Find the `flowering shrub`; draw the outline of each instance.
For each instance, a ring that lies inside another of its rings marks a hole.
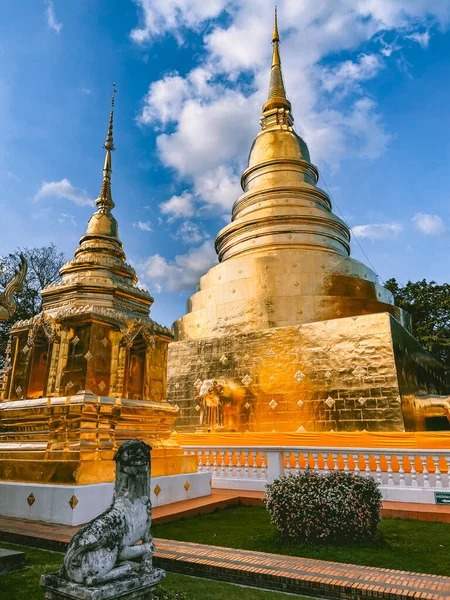
[[[291,475],[279,478],[267,486],[265,497],[265,505],[270,515],[271,521],[283,538],[293,541],[318,544],[335,543],[341,544],[359,542],[371,539],[375,536],[380,517],[382,495],[375,480],[358,475],[336,471],[323,475],[311,470],[307,469],[297,476]]]

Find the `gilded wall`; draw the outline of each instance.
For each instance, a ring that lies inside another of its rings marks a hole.
[[[169,344],[168,401],[181,408],[176,428],[182,431],[195,430],[278,432],[313,431],[404,431],[405,425],[402,410],[401,392],[394,349],[399,352],[399,340],[412,337],[388,313],[380,313],[264,330],[234,336],[175,342]],[[441,371],[439,365],[417,345],[415,365],[422,364],[430,371]],[[442,389],[442,383],[435,378],[434,390]]]

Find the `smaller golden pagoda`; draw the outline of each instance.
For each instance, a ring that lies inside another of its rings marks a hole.
[[[171,436],[178,409],[166,402],[166,376],[168,345],[173,338],[170,330],[155,323],[148,315],[153,299],[147,291],[138,288],[135,270],[127,262],[118,233],[118,224],[111,211],[114,207],[111,190],[113,138],[114,88],[105,147],[106,153],[101,188],[96,203],[97,209],[90,219],[73,258],[62,267],[60,281],[45,288],[42,293],[43,308],[40,314],[26,321],[18,321],[11,330],[0,401],[0,481],[66,485],[90,484],[114,481],[114,453],[123,441],[133,438],[141,439],[152,446],[152,477],[196,473],[196,457],[186,456]]]

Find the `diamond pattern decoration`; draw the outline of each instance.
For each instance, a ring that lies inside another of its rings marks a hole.
[[[275,378],[272,374],[269,378],[269,379],[272,383],[275,379]]]
[[[360,397],[358,400],[359,403],[362,407],[365,404],[367,399],[363,397]]]
[[[222,365],[226,365],[228,362],[228,358],[224,355],[223,354],[219,360]]]
[[[294,286],[295,284],[295,287],[298,287],[300,285],[299,282],[295,282]]]
[[[332,408],[335,404],[335,400],[329,396],[325,401],[325,404],[330,408]]]
[[[332,377],[332,373],[328,370],[329,371],[326,371],[324,376],[325,376],[326,379],[330,379]]]
[[[102,345],[105,347],[108,345],[109,341],[106,336],[101,340]]]
[[[27,343],[22,350],[22,353],[26,355],[27,354],[29,353],[31,349],[30,346],[29,347]]]
[[[195,409],[198,413],[201,409],[200,404],[199,406],[198,403],[195,407]]]
[[[237,290],[233,288],[231,291],[233,295],[236,291]]]
[[[297,404],[300,408],[303,407],[304,403],[304,401],[300,399],[297,402]]]
[[[250,385],[252,381],[251,377],[247,374],[241,380],[245,387]]]
[[[278,406],[278,404],[273,398],[269,403],[270,408],[273,410]]]
[[[181,383],[177,382],[174,387],[175,387],[176,391],[177,390],[180,388],[180,384]]]
[[[198,377],[197,379],[194,383],[194,387],[197,388],[203,383]]]
[[[76,496],[74,495],[73,494],[69,501],[69,504],[72,509],[73,510],[79,502]]]
[[[76,336],[71,340],[73,345],[76,346],[80,341],[81,340],[77,337],[79,336]]]
[[[22,387],[21,389],[20,385],[17,386],[15,392],[16,390],[17,395],[20,395],[22,391]]]
[[[154,494],[158,497],[162,490],[161,489],[159,485],[156,485],[153,491],[154,491]]]
[[[252,406],[247,402],[244,404],[244,408],[247,410]]]
[[[104,381],[101,381],[98,386],[102,392],[103,392],[106,387],[106,385]]]
[[[189,490],[190,486],[190,484],[188,480],[187,479],[184,485],[184,489],[186,490],[186,492]]]
[[[271,357],[275,356],[275,352],[271,349],[267,352],[267,356]]]
[[[360,366],[357,366],[352,372],[355,377],[359,377],[361,378],[365,376],[367,372],[365,371],[367,370]]]
[[[202,364],[202,360],[200,358],[196,361],[197,363],[197,365],[201,365]]]
[[[27,501],[30,507],[33,505],[36,500],[34,494],[32,493],[27,497]]]
[[[93,357],[92,353],[89,350],[84,356],[85,359],[89,362]]]
[[[178,405],[176,404],[172,407],[178,411],[180,410]]]
[[[294,380],[295,378],[297,382],[300,383],[305,379],[305,374],[303,373],[299,370],[294,375]]]
[[[66,385],[67,388],[70,389],[73,387],[73,384],[70,380]]]

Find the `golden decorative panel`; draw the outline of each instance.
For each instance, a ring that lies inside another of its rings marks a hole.
[[[154,492],[157,497],[158,497],[161,492],[162,491],[160,486],[158,485],[156,485],[154,489]]]
[[[79,502],[76,496],[74,495],[73,494],[69,500],[69,504],[72,510],[76,507]]]

